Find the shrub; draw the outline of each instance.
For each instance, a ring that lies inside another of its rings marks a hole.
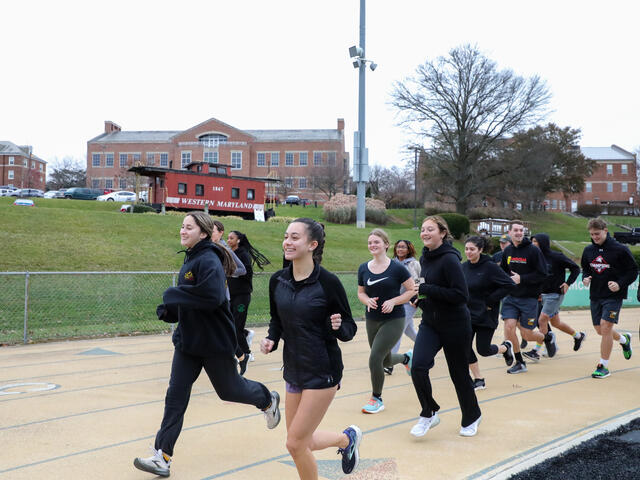
[[[443,213],[455,213],[455,205],[448,203],[442,202],[430,201],[425,203],[424,208],[424,212],[426,216],[434,215]]]
[[[354,195],[347,195],[339,193],[334,196],[323,205],[324,218],[329,222],[341,224],[347,224],[356,222],[356,209],[357,197]],[[365,198],[365,212],[366,220],[372,223],[383,225],[388,221],[385,204],[380,200],[369,198]]]
[[[296,219],[294,217],[278,216],[273,216],[268,219],[269,222],[274,223],[287,223],[287,224],[292,222]]]
[[[157,213],[156,209],[150,206],[151,205],[141,204],[134,204],[133,207],[133,213],[145,213],[150,212]],[[130,213],[132,207],[128,206],[126,211]]]
[[[594,217],[592,218],[598,217],[601,213],[602,209],[601,205],[597,205],[593,204],[591,205],[585,204],[581,204],[583,205],[579,205],[576,214],[586,217]]]
[[[470,232],[470,223],[468,218],[464,215],[459,214],[455,213],[441,213],[437,215],[439,215],[446,221],[449,227],[451,235],[455,238],[459,239],[466,235]]]

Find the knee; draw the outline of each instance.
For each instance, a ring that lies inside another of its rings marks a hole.
[[[294,437],[288,436],[286,442],[286,447],[291,456],[295,458],[299,456],[305,452],[310,446],[302,439]]]

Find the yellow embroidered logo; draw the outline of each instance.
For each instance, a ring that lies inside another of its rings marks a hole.
[[[617,312],[613,311],[611,312],[610,312],[609,316],[611,319],[615,319],[617,315]]]
[[[528,324],[529,325],[534,325],[535,323],[535,318],[530,318],[527,320]]]
[[[190,271],[189,271],[184,274],[184,279],[189,281],[194,279],[193,273]]]
[[[511,262],[511,258],[513,257],[509,256],[507,258],[507,264],[510,264]]]

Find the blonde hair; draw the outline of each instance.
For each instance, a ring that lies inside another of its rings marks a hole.
[[[375,228],[370,232],[369,236],[373,235],[379,237],[383,242],[386,246],[385,250],[389,249],[390,243],[389,237],[388,235],[384,230],[379,228]]]
[[[603,230],[607,229],[607,225],[606,221],[601,218],[593,218],[589,220],[587,227],[588,230]]]
[[[425,218],[422,223],[423,225],[427,221],[431,221],[436,224],[440,232],[444,232],[445,234],[443,238],[443,242],[449,242],[449,243],[453,242],[453,237],[450,232],[447,222],[439,215],[432,215]]]

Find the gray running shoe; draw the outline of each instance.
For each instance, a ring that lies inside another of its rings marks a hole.
[[[486,389],[486,387],[485,380],[480,378],[476,379],[474,379],[473,382],[474,390],[481,390]]]
[[[279,423],[281,419],[281,416],[279,408],[280,396],[276,391],[271,391],[271,404],[267,409],[263,411],[267,424],[268,429],[274,429]]]
[[[165,477],[170,477],[170,468],[171,460],[167,461],[165,460],[161,449],[157,450],[151,446],[150,448],[154,452],[153,456],[146,458],[137,457],[134,461],[134,466],[140,470],[160,476]]]
[[[523,356],[537,363],[540,359],[541,358],[537,350],[533,349],[527,352],[523,352]]]
[[[513,366],[507,370],[507,373],[512,374],[518,374],[527,372],[527,368],[525,363],[523,362],[518,362]]]
[[[507,367],[512,365],[514,360],[513,345],[511,341],[507,340],[506,340],[502,342],[502,345],[506,347],[507,350],[502,354],[506,363]]]

